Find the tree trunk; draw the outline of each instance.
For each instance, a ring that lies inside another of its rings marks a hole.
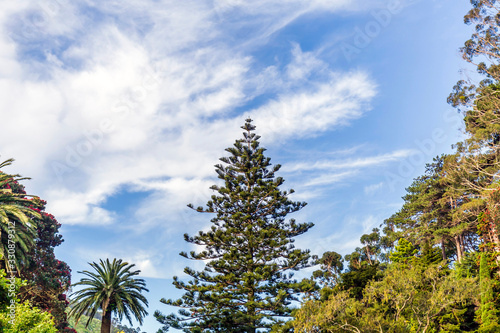
[[[255,318],[256,312],[255,306],[253,304],[255,297],[253,288],[252,288],[248,295],[248,302],[253,305],[249,306],[248,307],[248,315],[251,317],[248,329],[248,333],[256,333],[256,322]]]
[[[110,333],[111,331],[111,311],[107,311],[103,314],[101,328],[101,333]]]
[[[492,241],[494,245],[494,249],[496,253],[500,252],[500,239],[499,237],[497,228],[494,219],[491,223],[491,228],[490,232]],[[500,264],[500,255],[498,255],[497,254],[496,259],[497,264]]]
[[[445,240],[441,239],[441,245],[442,255],[442,259],[445,260],[447,259],[446,254],[445,248],[444,241]]]
[[[365,246],[365,251],[367,255],[368,261],[370,265],[373,265],[373,263],[371,259],[371,254],[368,248],[368,246]]]
[[[460,263],[461,263],[463,256],[463,252],[462,248],[461,239],[460,235],[454,237],[454,241],[456,246],[457,258],[457,262]]]

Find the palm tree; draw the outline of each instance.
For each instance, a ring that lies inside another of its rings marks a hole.
[[[102,310],[102,316],[101,333],[110,333],[112,312],[121,320],[125,316],[132,326],[132,316],[134,316],[142,326],[143,319],[147,314],[145,309],[148,305],[148,300],[140,293],[143,291],[149,291],[145,286],[145,280],[132,277],[139,274],[140,270],[130,271],[135,265],[115,259],[111,262],[107,258],[105,262],[101,259],[99,264],[94,262],[89,264],[94,268],[96,272],[83,271],[78,273],[84,274],[88,278],[84,278],[72,286],[87,286],[84,289],[77,291],[70,296],[75,298],[72,300],[73,306],[70,311],[70,316],[74,317],[77,323],[81,316],[85,314],[89,317],[86,326],[91,322],[98,310]]]
[[[11,185],[17,184],[17,181],[29,178],[22,178],[18,175],[12,175],[4,173],[0,170],[0,240],[1,244],[0,249],[0,258],[4,258],[6,269],[10,272],[15,268],[19,269],[19,264],[33,245],[37,230],[36,224],[31,218],[42,218],[37,208],[39,205],[36,200],[27,199],[26,193],[16,193],[11,189]],[[10,165],[14,159],[10,159],[0,163],[0,168]]]

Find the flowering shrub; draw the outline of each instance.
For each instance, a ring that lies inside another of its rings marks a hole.
[[[54,253],[54,248],[62,243],[63,239],[59,232],[61,225],[52,214],[45,212],[45,207],[47,202],[37,197],[32,197],[29,201],[29,206],[39,214],[38,217],[32,217],[32,220],[36,226],[36,233],[33,246],[29,250],[26,257],[21,263],[19,270],[21,278],[26,281],[26,285],[20,288],[18,295],[21,301],[28,301],[34,306],[42,310],[50,313],[55,321],[55,325],[59,332],[71,333],[75,330],[68,328],[66,309],[69,303],[66,297],[66,293],[71,284],[71,270],[66,263],[57,259]],[[14,193],[26,196],[25,187],[13,179],[2,187],[7,188]]]

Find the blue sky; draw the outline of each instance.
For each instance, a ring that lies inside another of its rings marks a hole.
[[[8,171],[33,178],[25,183],[28,191],[48,201],[48,211],[58,217],[65,243],[56,250],[57,256],[72,266],[74,282],[82,277],[76,272],[88,268],[87,262],[114,256],[136,264],[149,285],[150,314],[142,330],[154,333],[159,326],[151,315],[157,308],[166,314],[174,310],[158,303],[159,299],[180,296],[170,282],[187,265],[200,268],[177,254],[191,249],[181,235],[209,227],[209,219],[187,209],[186,204],[203,205],[211,194],[209,187],[217,181],[213,166],[241,134],[240,127],[248,116],[253,118],[272,162],[281,164],[286,188],[295,188],[294,198],[310,203],[292,218],[316,223],[314,228],[296,242],[316,254],[331,250],[345,254],[357,247],[359,236],[377,226],[400,207],[405,187],[424,170],[424,165],[460,139],[460,117],[445,102],[456,80],[473,75],[457,52],[472,30],[463,24],[463,16],[469,8],[467,1],[439,0],[254,0],[170,1],[166,0],[92,1],[45,0],[0,2],[0,111],[3,119],[0,134],[0,157],[17,159]]]

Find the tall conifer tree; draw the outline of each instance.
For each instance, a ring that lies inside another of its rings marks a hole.
[[[477,312],[481,325],[478,332],[483,333],[500,332],[500,327],[498,314],[498,310],[495,305],[493,286],[491,276],[487,255],[485,253],[481,253],[479,277],[480,281],[480,302],[481,300],[479,311]]]
[[[215,165],[218,177],[225,183],[221,186],[214,185],[210,188],[216,192],[206,204],[206,208],[198,207],[195,211],[214,214],[211,228],[208,232],[201,231],[195,236],[184,235],[187,242],[204,247],[202,252],[181,253],[185,258],[208,261],[203,272],[187,268],[184,272],[193,278],[187,284],[174,277],[174,285],[186,293],[178,300],[160,300],[165,304],[180,307],[179,314],[162,315],[158,310],[155,315],[158,321],[165,325],[161,331],[165,332],[171,327],[188,332],[247,332],[268,331],[291,314],[293,301],[297,299],[299,293],[309,287],[307,282],[298,282],[292,279],[293,272],[310,265],[310,252],[294,248],[294,238],[308,231],[312,223],[296,223],[295,219],[286,220],[287,215],[303,208],[307,203],[291,201],[288,197],[294,190],[283,191],[279,189],[285,180],[275,175],[281,165],[271,165],[270,158],[264,156],[265,149],[259,146],[259,136],[254,133],[255,127],[248,118],[243,127],[243,138],[236,141],[233,146],[225,150],[231,155],[220,159],[224,164]]]

